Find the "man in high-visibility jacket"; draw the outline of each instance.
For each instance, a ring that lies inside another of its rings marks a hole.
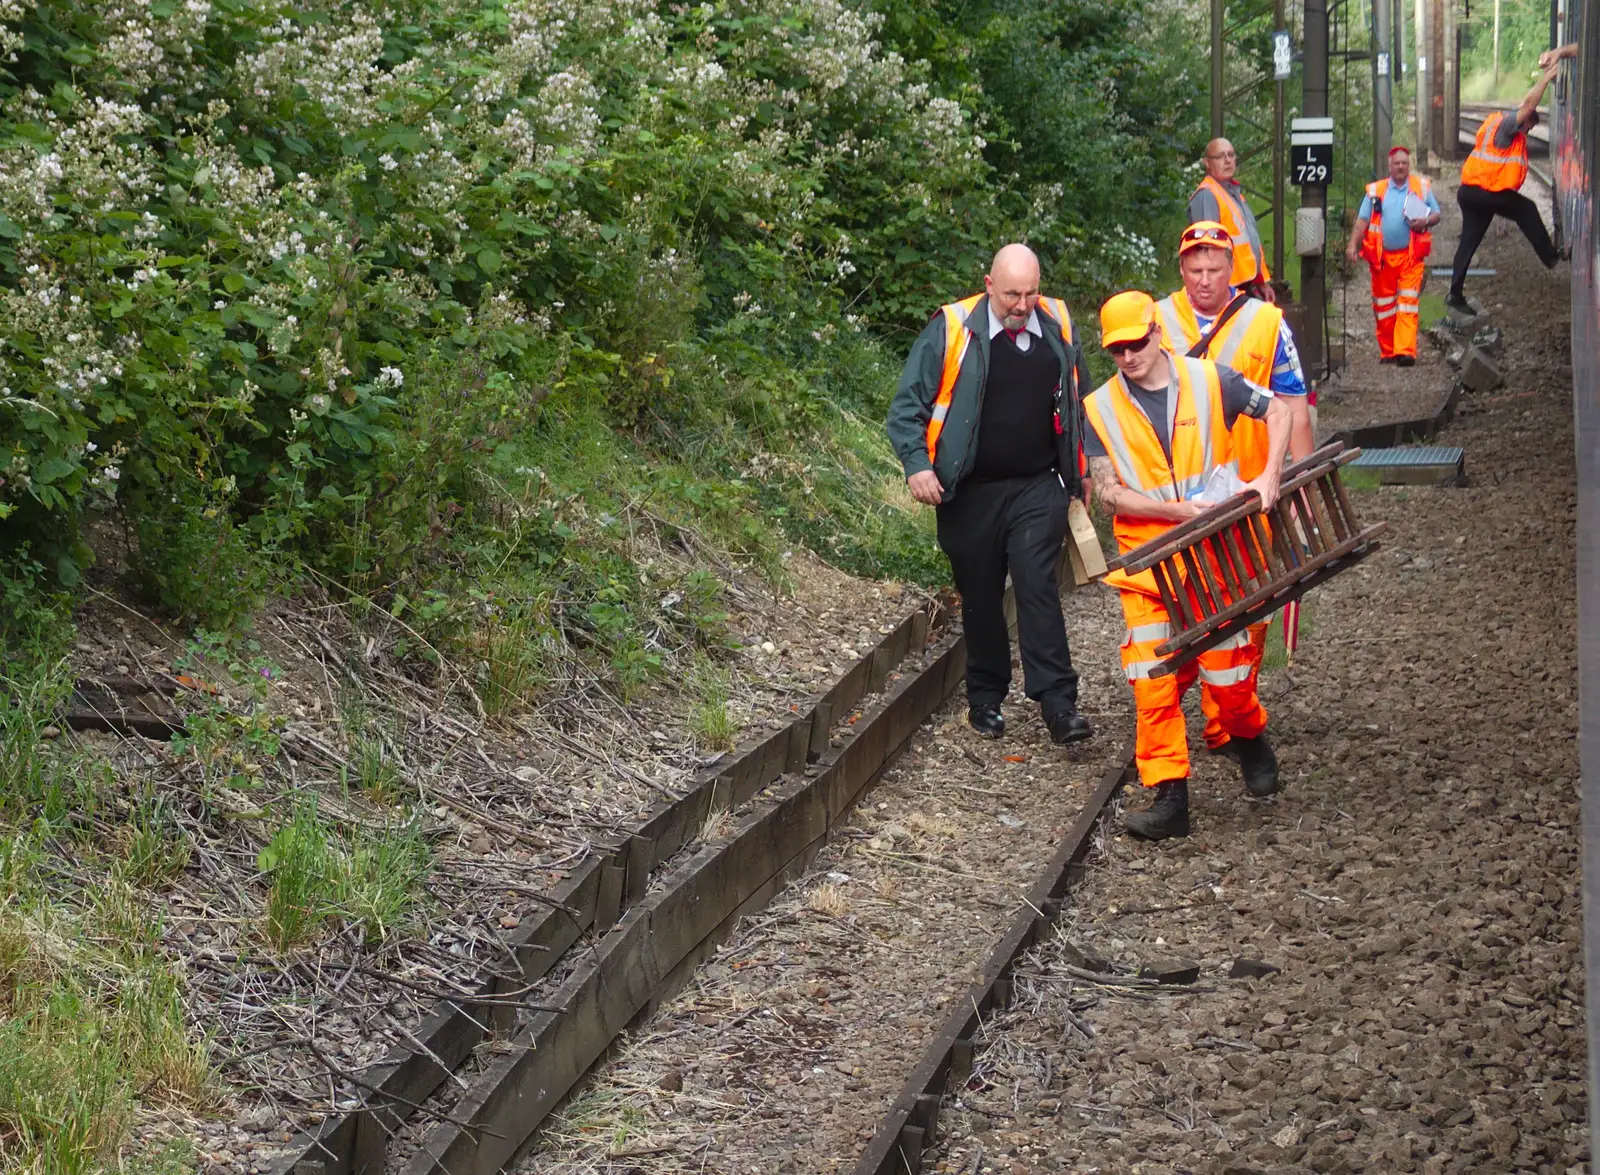
[[[1061,300],[1039,296],[1039,261],[1029,248],[1013,243],[995,254],[984,292],[940,308],[913,346],[888,412],[887,430],[915,500],[936,507],[938,541],[949,559],[960,598],[966,639],[969,722],[981,736],[998,738],[1004,733],[1003,701],[1011,684],[1011,655],[1003,601],[1007,572],[1012,577],[1026,696],[1038,702],[1053,741],[1066,744],[1092,736],[1090,724],[1077,712],[1078,678],[1071,661],[1054,567],[1066,535],[1069,497],[1086,497],[1081,465],[1081,390],[1089,385],[1087,366],[1067,309]]]
[[[1494,112],[1487,117],[1477,132],[1474,147],[1462,168],[1457,198],[1463,220],[1445,305],[1466,315],[1474,313],[1464,294],[1464,281],[1472,260],[1495,215],[1516,221],[1547,268],[1553,268],[1560,258],[1536,205],[1519,191],[1528,173],[1527,133],[1539,123],[1538,105],[1551,81],[1558,75],[1562,62],[1555,60],[1526,94],[1514,112]]]
[[[1164,343],[1174,354],[1209,359],[1274,392],[1291,412],[1289,453],[1296,460],[1309,456],[1315,445],[1308,390],[1292,334],[1280,309],[1232,288],[1229,278],[1233,247],[1230,236],[1219,222],[1196,222],[1180,235],[1179,270],[1184,286],[1156,304]],[[1269,448],[1268,429],[1262,420],[1241,415],[1230,432],[1233,455],[1240,478],[1249,482],[1265,469]],[[1233,753],[1211,689],[1202,682],[1201,704],[1207,719],[1204,737],[1209,750],[1219,753]],[[1265,650],[1267,621],[1249,627],[1251,657],[1258,668]]]
[[[1267,507],[1276,501],[1290,423],[1290,409],[1271,392],[1210,361],[1173,354],[1163,346],[1154,301],[1143,292],[1129,291],[1110,298],[1101,309],[1102,341],[1119,373],[1085,398],[1085,446],[1097,499],[1112,512],[1118,549],[1127,553],[1206,509],[1192,500],[1217,468],[1233,464],[1230,431],[1240,415],[1265,420],[1270,441],[1264,469],[1247,483]],[[1208,651],[1172,676],[1151,677],[1160,660],[1155,649],[1175,633],[1150,571],[1132,575],[1117,570],[1105,582],[1119,589],[1127,627],[1121,658],[1137,704],[1136,761],[1141,781],[1155,796],[1148,808],[1127,815],[1128,831],[1149,840],[1189,834],[1189,761],[1182,695],[1197,677],[1209,686],[1218,704],[1220,724],[1234,743],[1248,794],[1262,798],[1278,791],[1278,762],[1265,734],[1267,715],[1256,692],[1257,669],[1244,633]]]
[[[1346,249],[1347,259],[1354,264],[1359,255],[1369,263],[1380,364],[1415,365],[1420,298],[1426,275],[1426,260],[1431,250],[1431,229],[1440,219],[1440,209],[1428,179],[1412,173],[1410,150],[1397,144],[1389,151],[1389,177],[1369,183]]]
[[[1275,301],[1258,226],[1241,186],[1235,178],[1238,163],[1236,151],[1229,140],[1219,137],[1206,145],[1203,162],[1206,175],[1188,201],[1189,222],[1219,222],[1225,227],[1233,243],[1234,255],[1231,284],[1269,303]]]

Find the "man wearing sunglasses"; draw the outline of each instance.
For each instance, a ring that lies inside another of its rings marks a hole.
[[[1409,149],[1398,144],[1389,151],[1389,177],[1369,183],[1346,247],[1347,260],[1354,265],[1359,256],[1369,263],[1380,363],[1408,367],[1416,363],[1420,297],[1426,276],[1426,260],[1431,251],[1431,228],[1440,221],[1441,211],[1427,178],[1412,173]]]
[[[1258,227],[1242,188],[1235,178],[1239,159],[1229,139],[1217,138],[1206,145],[1203,161],[1206,175],[1188,201],[1189,222],[1220,222],[1229,234],[1233,250],[1232,285],[1270,303],[1275,302]]]
[[[1023,244],[1011,244],[996,253],[982,293],[940,308],[913,346],[888,413],[887,430],[915,500],[936,507],[938,541],[950,560],[967,638],[968,721],[981,736],[999,738],[1006,728],[1001,705],[1011,685],[1011,656],[1003,596],[1008,571],[1012,580],[1026,696],[1038,702],[1054,743],[1064,744],[1091,737],[1090,723],[1077,712],[1078,676],[1071,663],[1055,568],[1067,531],[1069,497],[1086,497],[1080,470],[1081,389],[1088,386],[1088,370],[1069,313],[1061,300],[1039,296],[1039,259]]]
[[[1209,360],[1174,354],[1164,347],[1154,300],[1142,292],[1129,291],[1110,298],[1101,309],[1102,341],[1119,373],[1085,398],[1085,447],[1097,499],[1112,512],[1119,552],[1129,552],[1207,508],[1192,500],[1216,470],[1233,464],[1231,432],[1240,416],[1264,420],[1269,437],[1264,468],[1246,484],[1268,508],[1275,502],[1292,419],[1287,405],[1270,391]],[[1265,734],[1267,716],[1256,691],[1257,667],[1246,632],[1208,651],[1175,674],[1152,677],[1161,660],[1155,649],[1175,633],[1150,570],[1132,575],[1118,570],[1105,579],[1119,590],[1127,627],[1121,658],[1137,704],[1136,762],[1142,783],[1155,797],[1149,806],[1126,816],[1129,833],[1149,840],[1189,835],[1189,758],[1182,695],[1197,677],[1216,702],[1218,722],[1234,746],[1248,794],[1262,798],[1278,792],[1278,762]]]

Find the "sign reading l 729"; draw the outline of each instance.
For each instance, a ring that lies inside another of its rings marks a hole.
[[[1327,186],[1332,179],[1333,159],[1333,148],[1331,144],[1291,145],[1290,173],[1291,181],[1298,186]]]

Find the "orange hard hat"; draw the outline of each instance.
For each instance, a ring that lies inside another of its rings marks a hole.
[[[1118,343],[1132,342],[1145,338],[1150,332],[1156,321],[1155,303],[1151,296],[1141,291],[1125,291],[1110,298],[1101,306],[1100,315],[1103,348]]]
[[[1211,247],[1232,251],[1233,247],[1232,238],[1225,226],[1215,221],[1198,221],[1188,226],[1180,238],[1179,256],[1193,249]]]

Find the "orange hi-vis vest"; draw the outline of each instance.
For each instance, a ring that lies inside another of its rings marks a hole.
[[[1239,202],[1222,184],[1210,176],[1206,176],[1199,186],[1212,192],[1219,207],[1220,219],[1233,241],[1233,266],[1230,279],[1232,286],[1241,287],[1258,280],[1264,283],[1270,280],[1270,274],[1263,254],[1251,243],[1246,214]]]
[[[1505,116],[1505,112],[1497,112],[1490,115],[1479,128],[1473,149],[1462,168],[1460,182],[1489,191],[1519,190],[1526,178],[1528,170],[1527,134],[1519,130],[1505,154],[1494,143],[1495,134]]]
[[[940,384],[926,432],[927,455],[931,466],[935,457],[939,437],[943,430],[960,370],[973,336],[966,326],[966,321],[984,295],[976,294],[940,308],[945,326],[945,350]],[[1038,303],[1058,324],[1063,342],[1070,347],[1072,343],[1072,325],[1069,312],[1061,299],[1040,296]],[[1073,373],[1064,370],[1062,377],[1064,384],[1070,384]],[[1057,432],[1062,427],[1058,415]]]
[[[1251,297],[1211,339],[1204,358],[1236,372],[1262,388],[1270,388],[1274,374],[1279,335],[1283,319],[1282,311],[1265,302]],[[1181,289],[1156,304],[1158,317],[1172,353],[1181,355],[1198,343],[1203,333],[1186,291]],[[1232,431],[1232,454],[1242,480],[1250,481],[1266,469],[1268,453],[1268,432],[1264,421],[1240,415]]]
[[[1365,192],[1371,202],[1372,212],[1362,244],[1362,256],[1372,265],[1379,264],[1385,251],[1381,221],[1383,201],[1392,182],[1386,178],[1366,184]],[[1424,260],[1431,251],[1431,232],[1411,230],[1410,250],[1412,261]],[[1412,173],[1408,180],[1409,193],[1425,204],[1431,188],[1431,181]]]
[[[1213,468],[1231,463],[1231,446],[1216,363],[1167,354],[1170,370],[1166,404],[1170,429],[1170,462],[1148,417],[1132,396],[1121,373],[1084,398],[1085,413],[1112,462],[1119,481],[1130,490],[1156,501],[1175,502],[1186,499],[1202,489]],[[1174,522],[1118,514],[1113,519],[1119,552],[1128,552],[1174,527]],[[1159,595],[1151,570],[1132,575],[1115,570],[1104,581],[1114,587],[1151,596]]]

